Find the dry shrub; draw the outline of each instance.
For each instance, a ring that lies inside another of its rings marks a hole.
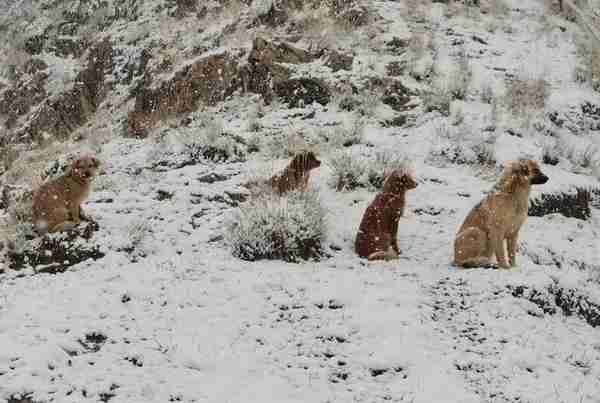
[[[473,75],[468,56],[464,47],[462,47],[457,55],[458,59],[456,64],[452,72],[448,78],[448,88],[451,94],[454,99],[465,99],[468,92]]]
[[[491,104],[494,98],[494,92],[491,84],[487,81],[482,84],[481,92],[480,90],[480,95],[481,101],[487,104]]]
[[[332,174],[329,180],[329,185],[337,191],[348,191],[360,188],[367,188],[373,190],[381,189],[385,178],[385,174],[395,169],[403,169],[408,167],[409,163],[407,157],[400,153],[389,151],[382,151],[366,157],[358,157],[348,152],[341,151],[334,154],[329,161],[329,165],[332,170]]]
[[[269,160],[281,158],[288,158],[292,157],[299,152],[310,148],[310,144],[305,138],[303,133],[297,130],[278,132],[277,134],[267,137],[263,137],[260,141],[260,147],[264,158]]]
[[[422,96],[425,112],[437,111],[446,116],[450,116],[450,107],[452,100],[452,94],[449,88],[445,85],[435,83],[430,90],[423,91]]]
[[[600,91],[600,47],[589,40],[582,40],[577,42],[577,54],[580,62],[574,69],[575,81],[580,82],[586,82],[591,85],[595,91]]]
[[[444,122],[436,129],[438,133],[438,142],[431,147],[428,157],[428,160],[433,162],[442,161],[456,164],[475,165],[487,167],[494,167],[496,163],[495,147],[497,136],[493,134],[484,134],[474,133],[470,127],[465,124],[457,126],[448,127]]]
[[[322,133],[323,136],[328,145],[336,149],[343,147],[349,147],[353,145],[364,143],[364,137],[365,121],[359,118],[353,117],[347,120],[346,120],[340,125],[334,127],[328,131]]]
[[[536,216],[540,217],[549,214],[560,214],[566,217],[571,217],[586,220],[590,218],[591,214],[590,206],[591,194],[589,189],[578,187],[570,191],[566,191],[551,193],[543,193],[539,196],[531,201],[528,212],[528,216]]]
[[[92,234],[99,229],[97,223],[84,223],[72,231],[44,235],[40,237],[27,237],[19,247],[10,250],[8,254],[9,267],[14,270],[19,270],[30,267],[34,268],[36,272],[56,273],[64,271],[71,266],[90,259],[95,260],[102,258],[105,254],[100,251],[100,247],[91,241]]]
[[[251,199],[240,207],[226,225],[226,236],[232,248],[232,254],[243,260],[254,261],[264,259],[278,259],[290,262],[297,262],[301,260],[318,259],[323,256],[323,244],[326,238],[327,227],[325,218],[326,212],[316,191],[312,189],[304,192],[300,191],[292,192],[283,197],[266,194],[261,197]]]
[[[540,77],[538,78],[515,78],[507,85],[506,99],[508,106],[513,113],[519,115],[524,115],[533,110],[540,110],[544,108],[550,92],[550,88],[548,82],[544,79]]]

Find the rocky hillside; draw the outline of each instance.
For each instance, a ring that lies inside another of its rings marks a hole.
[[[589,32],[600,26],[600,5],[593,1],[573,1],[586,15],[585,22],[567,5],[552,0],[404,1],[332,0],[11,0],[0,3],[0,63],[0,274],[0,402],[350,402],[597,402],[600,391],[600,234],[600,48]],[[521,157],[537,159],[550,180],[532,191],[528,217],[519,239],[518,266],[510,271],[451,267],[453,238],[466,213],[491,189],[506,162]],[[103,164],[84,209],[94,220],[71,233],[39,237],[31,231],[30,219],[31,192],[36,186],[62,173],[75,156],[92,152]],[[410,165],[420,185],[409,193],[398,236],[402,256],[397,261],[373,263],[357,258],[352,246],[362,214],[380,188],[385,170]],[[278,172],[298,150],[314,150],[323,164],[311,174],[309,192],[279,198],[253,193],[243,184]]]

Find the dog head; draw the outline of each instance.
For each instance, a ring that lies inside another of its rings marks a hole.
[[[383,186],[383,192],[385,193],[400,194],[408,190],[416,188],[418,185],[412,173],[406,170],[396,169],[387,175],[387,178]]]
[[[538,163],[530,159],[519,159],[519,160],[511,162],[507,165],[504,173],[496,185],[496,190],[508,193],[514,193],[519,188],[525,188],[531,185],[536,185],[546,183],[549,178],[541,172]]]
[[[92,179],[97,173],[100,165],[100,161],[96,158],[91,156],[85,156],[79,158],[73,162],[72,166],[71,171],[72,176],[84,181],[88,181]]]
[[[549,178],[541,171],[538,163],[532,160],[528,159],[519,160],[519,164],[520,172],[523,176],[527,178],[530,183],[534,185],[543,184],[547,182]]]
[[[293,159],[291,164],[293,168],[297,171],[302,172],[307,172],[320,166],[322,162],[316,158],[314,152],[310,151],[306,151],[295,155]]]

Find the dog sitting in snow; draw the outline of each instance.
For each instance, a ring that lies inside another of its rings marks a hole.
[[[400,253],[397,240],[398,222],[404,211],[406,191],[417,187],[417,183],[411,173],[405,170],[394,170],[387,177],[384,183],[382,192],[378,194],[363,215],[355,242],[355,250],[358,255],[369,260],[389,260],[396,259]]]
[[[502,268],[516,267],[516,251],[519,231],[527,217],[530,191],[532,185],[544,184],[548,181],[548,177],[542,173],[539,166],[535,161],[527,159],[521,159],[508,164],[493,191],[473,208],[466,218],[459,230],[454,243],[454,264],[463,267],[490,267],[495,266],[491,258],[495,255],[497,265]],[[504,244],[506,239],[509,260],[507,263]]]
[[[63,231],[72,229],[78,225],[82,219],[87,219],[81,209],[81,203],[87,199],[91,189],[91,182],[96,175],[100,165],[99,160],[91,156],[84,156],[74,161],[66,174],[44,184],[34,192],[32,208],[33,222],[39,233]]]
[[[286,168],[280,173],[275,175],[269,179],[268,183],[270,186],[277,194],[282,195],[288,192],[296,190],[304,190],[307,188],[311,170],[317,168],[321,165],[321,161],[316,158],[314,152],[310,151],[305,151],[296,154]]]
[[[271,191],[280,196],[295,190],[306,190],[310,176],[310,171],[321,166],[321,161],[316,158],[314,152],[310,151],[304,151],[296,154],[291,161],[282,172],[273,176],[267,180],[262,179],[254,180],[250,180],[242,185],[252,191],[250,192],[265,191]]]

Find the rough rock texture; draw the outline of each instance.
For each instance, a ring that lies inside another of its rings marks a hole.
[[[351,71],[354,60],[354,56],[349,54],[345,54],[331,49],[323,50],[323,56],[322,56],[325,61],[325,65],[331,68],[334,73],[340,70],[344,70]]]
[[[147,133],[159,120],[172,115],[194,111],[199,104],[212,105],[229,97],[237,90],[241,89],[245,91],[261,94],[268,104],[275,94],[286,97],[286,102],[297,104],[292,98],[300,97],[310,104],[314,99],[321,103],[327,103],[329,99],[329,91],[323,83],[310,79],[289,80],[290,71],[280,63],[295,64],[306,63],[316,58],[316,55],[283,42],[269,41],[259,37],[255,39],[245,65],[240,64],[240,56],[225,52],[202,56],[195,61],[174,73],[172,77],[156,86],[137,89],[135,106],[128,116],[128,134],[137,137],[145,137]],[[300,89],[299,96],[293,93]]]
[[[320,80],[309,78],[300,78],[298,79],[291,79],[276,83],[274,90],[277,95],[290,107],[300,107],[317,102],[324,106],[329,102],[331,97],[331,93],[325,83]]]
[[[26,124],[16,132],[13,142],[40,141],[44,132],[55,138],[65,138],[75,129],[82,125],[91,117],[106,94],[107,88],[104,81],[105,73],[112,69],[113,57],[113,51],[111,43],[107,40],[103,40],[91,49],[88,56],[86,68],[77,75],[74,85],[67,91],[55,97],[46,100],[40,105]]]
[[[238,58],[227,52],[224,52],[201,57],[175,73],[171,79],[163,82],[155,88],[143,88],[138,90],[134,110],[129,113],[128,120],[128,133],[133,136],[144,137],[149,129],[159,120],[170,115],[193,111],[201,103],[212,105],[227,98],[242,86],[239,70]]]
[[[32,77],[26,76],[22,77],[12,88],[8,88],[0,99],[0,114],[6,115],[7,119],[5,125],[7,129],[11,129],[15,125],[18,118],[30,111],[32,107],[40,103],[47,95],[44,87],[48,74],[43,71],[36,71]],[[29,71],[42,70],[42,66],[30,63],[28,66]]]

